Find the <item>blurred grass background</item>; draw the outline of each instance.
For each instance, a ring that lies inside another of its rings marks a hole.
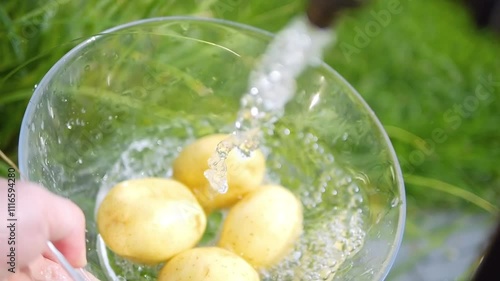
[[[500,200],[500,170],[498,162],[500,158],[500,104],[498,100],[500,91],[500,38],[491,31],[477,29],[463,3],[457,0],[373,0],[363,8],[345,15],[339,23],[337,31],[338,43],[327,50],[324,60],[342,75],[358,90],[375,112],[388,131],[401,162],[407,187],[409,222],[413,211],[420,208],[453,209],[497,214]],[[76,44],[96,33],[117,25],[144,18],[177,15],[194,15],[221,18],[251,25],[273,32],[280,30],[290,19],[304,10],[305,1],[289,0],[264,1],[224,0],[140,0],[136,1],[114,0],[3,0],[0,4],[0,149],[16,162],[18,135],[23,114],[34,87],[54,63]],[[406,236],[418,235],[418,227],[409,227]],[[7,164],[0,162],[1,175],[6,174]]]

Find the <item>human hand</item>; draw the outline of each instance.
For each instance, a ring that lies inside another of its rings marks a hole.
[[[47,247],[47,242],[51,241],[59,251],[63,254],[73,267],[78,268],[86,266],[85,223],[84,214],[78,206],[69,200],[56,195],[35,184],[27,182],[15,182],[15,204],[8,205],[8,199],[13,197],[8,192],[8,182],[4,179],[0,179],[0,280],[15,281],[45,281],[72,280],[59,264]],[[8,221],[10,217],[8,207],[15,207],[15,215],[16,221]],[[89,280],[97,280],[89,274],[88,274]],[[14,258],[7,256],[12,254],[14,248]]]

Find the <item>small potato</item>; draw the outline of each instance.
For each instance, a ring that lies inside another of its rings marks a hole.
[[[246,261],[237,255],[221,248],[212,247],[206,248],[194,248],[186,251],[176,256],[165,265],[160,272],[158,277],[158,281],[259,281],[259,274]]]
[[[192,248],[201,238],[206,228],[206,217],[203,210],[190,190],[182,184],[174,180],[157,178],[145,178],[121,182],[110,190],[99,207],[97,215],[97,224],[99,232],[108,247],[118,255],[138,263],[147,264],[154,264],[162,262],[185,250]]]
[[[294,195],[294,194],[285,188],[277,185],[266,185],[246,195],[245,198],[232,207],[223,225],[221,236],[218,245],[240,255],[256,268],[265,268],[273,265],[277,263],[287,255],[293,248],[294,244],[302,233],[303,221],[302,207],[301,203]]]
[[[215,209],[227,207],[232,205],[246,194],[260,185],[264,177],[265,169],[265,158],[260,150],[253,151],[250,157],[243,156],[237,149],[232,150],[229,154],[226,160],[227,170],[228,191],[224,194],[217,193],[210,185],[204,174],[208,168],[208,159],[213,155],[218,144],[229,136],[218,134],[204,137],[185,147],[173,163],[173,177],[183,183],[191,189],[200,203],[208,213]]]

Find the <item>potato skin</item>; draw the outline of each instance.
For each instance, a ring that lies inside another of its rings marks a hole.
[[[118,255],[138,263],[147,264],[154,264],[162,262],[187,249],[194,247],[201,238],[206,226],[206,217],[203,210],[189,189],[182,184],[174,180],[157,178],[145,178],[125,181],[114,186],[106,196],[99,207],[97,215],[97,224],[99,232],[108,247]]]
[[[273,265],[277,263],[287,255],[293,248],[294,244],[302,233],[303,227],[303,214],[301,202],[296,198],[294,194],[284,187],[276,185],[266,185],[246,195],[245,198],[232,207],[223,225],[222,231],[218,246],[225,248],[241,256],[256,268],[265,268]]]
[[[158,281],[260,281],[258,273],[243,259],[237,255],[221,248],[213,247],[207,247],[205,248],[194,248],[181,253],[170,260],[161,270],[158,277]]]
[[[214,210],[231,206],[243,197],[247,193],[258,187],[262,182],[265,172],[265,158],[260,150],[253,151],[251,157],[244,157],[235,149],[230,152],[226,161],[227,169],[228,191],[224,194],[220,194],[211,187],[207,179],[205,178],[204,173],[208,168],[208,160],[213,154],[218,144],[229,136],[222,134],[216,134],[203,137],[185,147],[173,163],[173,177],[187,186],[192,190],[196,197],[207,213],[209,213]]]

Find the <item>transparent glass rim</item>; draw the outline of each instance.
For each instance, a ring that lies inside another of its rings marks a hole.
[[[28,147],[24,144],[27,140],[28,128],[27,121],[34,113],[35,109],[41,98],[43,88],[49,83],[60,68],[70,59],[77,54],[84,48],[104,35],[131,27],[154,22],[169,22],[178,21],[201,22],[209,22],[258,33],[273,38],[274,34],[268,31],[247,25],[227,20],[194,16],[170,16],[166,17],[158,17],[139,20],[116,26],[94,35],[76,46],[67,53],[53,65],[37,86],[29,102],[24,115],[20,132],[19,143],[19,167],[22,180],[30,180],[22,176],[27,174],[28,168],[28,164],[25,160],[25,152],[22,147]],[[394,176],[396,180],[400,197],[398,224],[395,237],[389,253],[389,258],[384,261],[378,274],[374,276],[376,280],[384,280],[387,276],[395,260],[403,239],[406,217],[406,196],[403,177],[401,169],[396,153],[388,135],[374,112],[358,92],[334,69],[323,61],[320,65],[332,73],[344,83],[354,95],[356,99],[364,108],[372,120],[375,124],[377,129],[387,144],[389,153],[394,166]]]

